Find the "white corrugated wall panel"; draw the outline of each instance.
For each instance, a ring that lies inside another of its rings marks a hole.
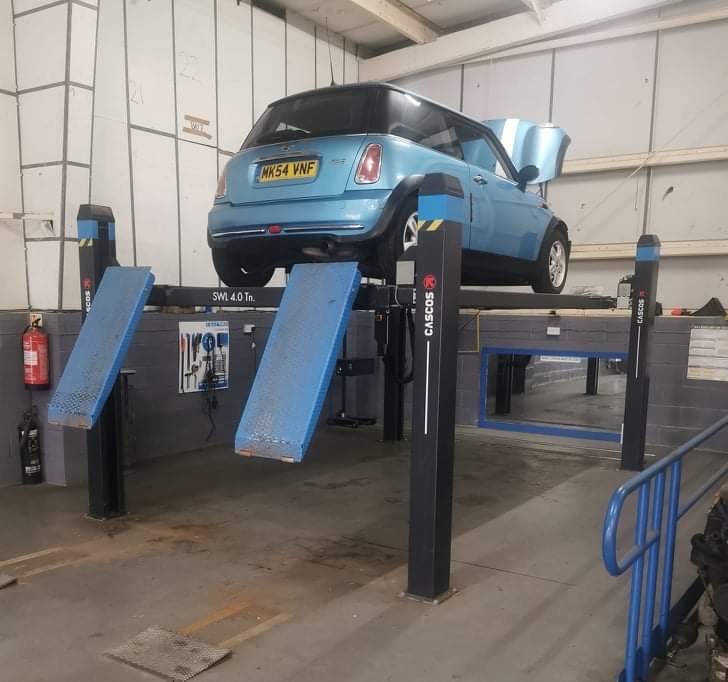
[[[175,139],[142,131],[132,130],[132,167],[134,187],[134,208],[137,264],[152,267],[158,284],[179,284],[179,245],[175,148]]]
[[[650,189],[649,218],[649,231],[658,234],[662,240],[685,240],[728,239],[728,214],[725,209],[725,194],[728,175],[728,162],[715,162],[656,168],[653,169]],[[728,271],[728,257],[725,264]]]
[[[175,0],[175,11],[176,90],[177,94],[178,134],[181,138],[214,146],[217,144],[215,72],[215,33],[214,0]]]
[[[20,174],[19,161],[19,147],[17,117],[17,99],[13,96],[0,93],[0,148],[2,152],[0,156],[0,211],[9,211],[16,212],[21,210]]]
[[[217,10],[218,60],[218,114],[219,128],[218,133],[219,147],[228,151],[237,151],[251,127],[252,109],[251,18],[251,8],[245,1],[239,4],[234,0],[218,0]]]
[[[456,110],[460,110],[461,88],[461,66],[452,66],[408,77],[394,81],[397,85],[446,105]]]
[[[552,209],[568,226],[570,239],[576,244],[635,242],[643,230],[646,179],[644,170],[631,178],[625,170],[607,173],[583,174],[563,177],[549,184],[548,203]]]
[[[25,265],[26,259],[22,222],[18,220],[6,220],[0,219],[0,248],[4,258],[3,266],[0,270],[0,309],[5,310],[20,309],[28,307],[28,300]]]
[[[181,276],[183,286],[217,286],[218,279],[213,266],[206,235],[207,214],[212,205],[217,177],[217,153],[215,149],[198,144],[179,142],[181,252],[182,266]]]
[[[5,90],[10,92],[14,92],[16,88],[15,75],[15,56],[13,31],[12,8],[12,4],[11,0],[0,0],[0,90]]]
[[[65,81],[67,22],[68,5],[64,3],[43,10],[19,17],[15,21],[16,54],[17,62],[17,87],[21,90]]]
[[[269,104],[285,95],[285,22],[279,18],[261,9],[253,7],[253,90],[254,118],[257,119]]]
[[[327,87],[331,85],[333,76],[334,83],[340,86],[344,81],[344,62],[343,37],[328,31],[325,27],[316,26],[316,87]]]
[[[152,2],[136,2],[126,0],[128,73],[131,124],[171,133],[175,132],[175,119],[172,10],[171,0],[156,0]]]
[[[678,149],[728,144],[728,68],[728,20],[707,24],[670,30],[661,33],[659,45],[654,144],[655,149]]]
[[[291,94],[316,88],[316,53],[315,28],[312,22],[293,12],[287,12],[286,19],[286,72],[287,94]]]
[[[497,118],[521,118],[538,122],[545,122],[549,120],[552,56],[550,51],[465,65],[463,80],[463,112],[477,120]]]
[[[563,48],[556,51],[554,74],[553,121],[567,130],[572,139],[567,158],[584,158],[641,152],[649,150],[651,110],[654,76],[655,34],[645,34],[600,43]]]

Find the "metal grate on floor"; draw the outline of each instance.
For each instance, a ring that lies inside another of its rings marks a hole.
[[[215,647],[168,630],[152,626],[121,646],[105,651],[104,655],[145,671],[158,675],[174,682],[185,682],[227,657],[230,653],[229,649]]]

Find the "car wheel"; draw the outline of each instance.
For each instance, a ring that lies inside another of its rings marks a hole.
[[[567,239],[563,232],[558,230],[553,230],[551,234],[543,244],[540,257],[537,266],[537,273],[532,283],[532,287],[536,293],[560,293],[563,289],[567,278],[569,253]]]
[[[393,283],[396,275],[396,261],[409,248],[417,244],[418,197],[414,196],[407,199],[397,213],[387,234],[378,247],[377,258],[382,277],[386,280]]]
[[[213,263],[216,271],[219,277],[227,286],[236,287],[261,287],[266,285],[271,279],[275,269],[271,267],[259,267],[253,270],[247,270],[240,261],[228,249],[218,248],[213,248],[212,253]]]

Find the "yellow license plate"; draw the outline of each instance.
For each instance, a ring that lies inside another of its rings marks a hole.
[[[261,167],[259,175],[259,182],[266,182],[308,178],[316,176],[318,168],[318,160],[308,160],[294,161],[266,164]]]

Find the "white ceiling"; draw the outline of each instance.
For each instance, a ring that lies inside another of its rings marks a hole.
[[[298,13],[322,26],[328,25],[329,29],[362,46],[374,54],[385,52],[392,47],[400,47],[410,42],[402,34],[349,0],[269,0],[272,4]],[[442,33],[523,12],[529,11],[523,0],[401,0],[402,4],[412,9]],[[542,7],[550,5],[552,0],[539,0]]]

